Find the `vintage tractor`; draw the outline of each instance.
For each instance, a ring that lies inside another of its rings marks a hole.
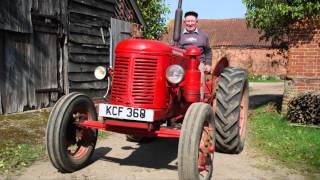
[[[94,150],[98,135],[98,130],[109,131],[126,134],[128,139],[138,141],[150,138],[179,138],[178,155],[178,173],[180,179],[210,179],[212,175],[214,154],[215,151],[226,153],[240,153],[244,146],[248,104],[248,91],[247,72],[238,68],[229,67],[228,62],[225,58],[216,63],[213,73],[206,74],[205,84],[201,85],[201,73],[198,69],[199,64],[200,50],[194,46],[185,50],[159,41],[138,39],[125,39],[116,46],[114,67],[108,71],[103,67],[98,67],[95,72],[95,76],[99,79],[107,78],[112,79],[111,94],[106,98],[102,98],[98,101],[94,102],[85,94],[73,92],[62,97],[55,105],[50,114],[46,133],[47,151],[53,166],[61,172],[73,172],[87,165]],[[176,15],[174,37],[175,43],[179,40],[181,29],[182,13],[180,0]]]

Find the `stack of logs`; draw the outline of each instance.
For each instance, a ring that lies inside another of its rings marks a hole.
[[[288,120],[291,122],[296,123],[309,124],[320,125],[320,93],[314,93],[308,92],[310,93],[305,93],[298,96],[294,98],[289,102],[288,107]]]

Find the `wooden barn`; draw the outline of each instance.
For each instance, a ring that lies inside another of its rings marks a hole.
[[[135,0],[17,0],[2,0],[0,8],[0,114],[19,112],[32,109],[36,109],[51,106],[64,94],[74,91],[84,92],[88,94],[92,97],[97,97],[101,96],[105,93],[107,84],[105,81],[96,81],[93,74],[95,67],[99,65],[109,66],[115,46],[122,39],[132,36],[132,29],[140,29],[134,27],[145,26],[144,22]]]

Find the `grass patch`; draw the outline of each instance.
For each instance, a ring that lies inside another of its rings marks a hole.
[[[304,127],[298,127],[290,126],[289,122],[279,114],[277,112],[270,110],[270,106],[266,106],[257,109],[251,112],[249,126],[249,134],[252,145],[266,154],[283,163],[290,168],[292,168],[306,172],[308,174],[315,174],[320,173],[320,129]]]
[[[45,130],[49,113],[49,110],[40,110],[42,111],[23,113],[8,115],[0,115],[0,150],[0,174],[6,174],[15,172],[20,169],[28,166],[34,161],[45,157],[45,151],[44,144]]]
[[[275,76],[261,75],[249,75],[248,80],[249,78],[249,82],[282,82],[282,81],[279,77]]]
[[[1,143],[1,146],[5,148],[1,149],[0,156],[0,170],[1,174],[6,173],[4,174],[13,173],[23,167],[26,167],[30,165],[36,160],[40,159],[45,156],[45,153],[44,146],[39,144],[34,145],[28,144],[18,144],[14,142],[10,141],[8,141],[4,143]]]
[[[112,135],[112,132],[108,131],[105,131],[99,130],[98,135],[98,140],[103,140],[109,136]]]
[[[37,111],[21,113],[8,115],[0,115],[0,175],[7,175],[14,174],[18,172],[23,168],[31,165],[34,161],[46,158],[45,137],[45,131],[50,111],[47,109]],[[103,140],[108,136],[112,134],[111,132],[99,131],[98,140]]]

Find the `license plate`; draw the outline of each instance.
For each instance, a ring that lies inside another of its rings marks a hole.
[[[99,104],[99,113],[98,111],[99,116],[113,118],[120,119],[133,120],[140,121],[151,122],[153,121],[154,111],[149,109],[137,108],[128,107],[116,105],[106,104]]]

